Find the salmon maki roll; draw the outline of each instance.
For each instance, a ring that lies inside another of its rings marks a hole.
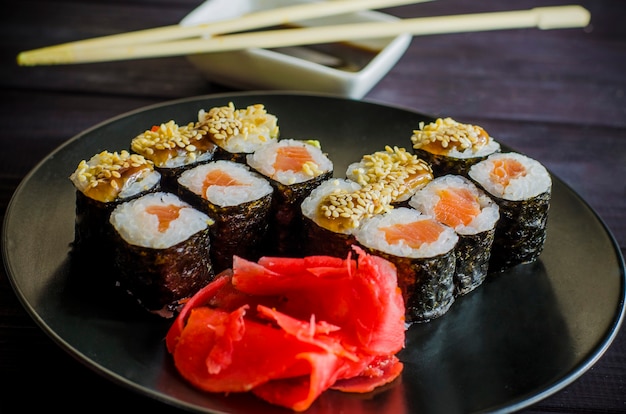
[[[333,163],[315,142],[289,139],[283,139],[266,145],[247,157],[247,163],[252,169],[268,179],[274,190],[270,223],[268,249],[267,255],[292,256],[301,255],[302,227],[302,220],[301,203],[314,189],[333,175]]]
[[[490,155],[500,151],[500,144],[489,135],[486,130],[479,126],[461,123],[447,116],[447,118],[439,118],[428,124],[420,122],[418,129],[413,131],[411,140],[414,152],[430,164],[435,176],[450,174],[467,176],[470,167]]]
[[[470,178],[489,194],[499,206],[500,216],[496,229],[489,268],[494,271],[502,271],[513,266],[536,261],[542,252],[547,234],[547,219],[550,206],[552,181],[550,174],[541,163],[522,154],[512,152],[495,154],[471,167],[469,174]]]
[[[111,213],[110,222],[114,229],[115,243],[113,262],[115,267],[118,287],[137,301],[142,307],[150,312],[166,318],[174,316],[181,302],[190,297],[212,280],[214,273],[210,259],[210,241],[209,228],[212,223],[210,218],[173,194],[162,192],[148,194],[119,205]]]
[[[120,204],[151,192],[159,191],[161,187],[161,174],[155,170],[153,163],[142,156],[124,150],[119,152],[103,151],[94,155],[88,160],[82,160],[73,173],[69,177],[76,190],[76,201],[75,232],[72,253],[76,259],[75,263],[79,265],[83,264],[93,273],[93,263],[100,263],[109,264],[112,253],[111,233],[109,218],[113,209]],[[102,276],[108,282],[110,273],[102,268]]]
[[[398,285],[402,291],[406,309],[406,319],[407,323],[426,322],[444,315],[454,303],[455,248],[458,242],[458,236],[453,229],[441,223],[432,217],[425,215],[414,209],[400,206],[388,212],[365,219],[354,233],[358,244],[368,252],[385,258],[396,266],[398,274]]]
[[[131,142],[131,151],[141,155],[153,162],[156,169],[163,175],[162,182],[163,188],[167,191],[176,192],[176,178],[185,170],[205,162],[212,161],[217,146],[207,138],[205,131],[196,129],[194,123],[180,126],[171,120],[166,123],[156,125],[133,138]]]
[[[461,176],[455,175],[447,175],[436,178],[415,194],[409,202],[410,206],[425,214],[433,217],[440,222],[453,228],[459,236],[459,241],[456,247],[456,266],[454,279],[456,296],[465,295],[481,285],[488,273],[489,263],[496,227],[499,217],[499,209],[497,204],[471,181]]]
[[[231,101],[228,105],[211,108],[207,111],[201,109],[198,114],[198,120],[195,127],[198,131],[203,131],[211,141],[217,145],[216,159],[233,161],[245,163],[247,154],[253,153],[264,145],[277,140],[279,136],[278,118],[267,111],[264,105],[260,104],[250,105],[245,108],[237,109]]]
[[[220,160],[195,167],[182,173],[178,180],[180,197],[210,217],[214,222],[210,229],[212,247],[211,252],[212,263],[216,273],[228,268],[232,267],[233,254],[251,260],[259,259],[261,252],[261,247],[267,233],[273,190],[267,179],[254,172],[246,165],[230,161]]]

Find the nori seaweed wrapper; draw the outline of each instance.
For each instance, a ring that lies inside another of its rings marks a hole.
[[[288,185],[283,184],[275,180],[268,178],[274,190],[268,235],[268,251],[264,254],[269,255],[294,257],[302,256],[303,222],[303,216],[301,210],[301,203],[313,190],[323,182],[331,178],[333,174],[332,170],[321,174],[309,180],[299,183]]]
[[[230,152],[216,144],[216,149],[214,157],[215,160],[223,160],[246,164],[246,158],[249,153],[243,153],[245,152],[238,153]]]
[[[550,190],[529,199],[518,201],[505,200],[492,195],[493,200],[500,206],[500,218],[496,226],[489,267],[490,272],[499,272],[520,264],[530,263],[536,261],[542,252],[545,243],[547,232],[546,228],[551,196]]]
[[[306,256],[323,255],[344,258],[352,251],[352,245],[356,244],[356,240],[353,235],[342,233],[332,231],[320,226],[308,217],[303,216],[302,255]]]
[[[215,278],[210,257],[210,236],[208,228],[194,234],[184,241],[165,249],[156,249],[137,246],[128,243],[115,233],[114,263],[118,283],[120,288],[132,296],[141,306],[149,311],[168,317],[173,315],[180,305],[180,301],[191,296]]]
[[[422,149],[413,149],[415,155],[429,163],[433,171],[433,175],[436,177],[450,174],[455,175],[468,176],[468,172],[471,166],[487,158],[488,155],[478,157],[462,158],[456,158],[441,154],[434,154]]]
[[[111,240],[111,227],[109,221],[110,214],[113,210],[121,201],[103,202],[93,199],[87,196],[79,190],[76,190],[75,219],[75,227],[72,253],[80,260],[84,260],[88,261],[92,258],[98,257],[99,261],[110,257],[112,243]]]
[[[491,251],[495,233],[495,227],[489,230],[475,234],[467,235],[463,235],[459,234],[459,240],[456,247],[456,266],[454,278],[455,292],[455,296],[462,296],[472,291],[483,283],[488,274]]]
[[[426,322],[444,315],[450,308],[455,301],[454,288],[454,278],[456,262],[455,248],[446,253],[430,258],[423,258],[419,259],[395,256],[365,246],[361,246],[365,251],[383,258],[394,264],[397,270],[398,285],[402,292],[406,310],[405,317],[407,323],[417,323]]]
[[[160,191],[161,185],[158,183],[150,189],[122,199],[118,199],[110,202],[103,202],[87,196],[80,190],[76,190],[74,237],[71,254],[77,269],[88,269],[93,267],[96,262],[108,267],[112,267],[113,248],[114,244],[113,239],[114,230],[109,221],[111,213],[119,204],[133,200],[149,193]],[[100,272],[105,276],[111,272]]]
[[[214,269],[216,273],[226,269],[232,267],[233,254],[249,260],[257,260],[263,253],[262,249],[269,226],[269,217],[273,193],[269,194],[256,200],[233,206],[221,207],[203,198],[181,185],[178,191],[180,198],[186,201],[194,207],[208,215],[214,222],[210,227],[210,231],[212,248],[210,254]]]

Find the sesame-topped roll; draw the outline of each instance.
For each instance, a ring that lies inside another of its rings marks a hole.
[[[332,178],[324,182],[314,189],[304,200],[301,205],[303,220],[303,231],[302,248],[304,256],[324,255],[344,258],[352,250],[351,246],[355,243],[353,232],[358,221],[366,212],[364,207],[361,211],[359,202],[352,202],[353,209],[349,210],[347,201],[342,209],[341,197],[350,194],[356,195],[361,188],[360,184],[351,180],[336,178]]]
[[[140,155],[123,150],[119,152],[102,151],[89,159],[80,161],[76,169],[69,177],[76,189],[76,203],[75,236],[73,250],[77,258],[88,264],[93,258],[97,258],[99,263],[107,263],[110,251],[109,239],[110,235],[108,222],[110,213],[118,204],[160,189],[160,173],[155,171],[153,163]]]
[[[267,144],[259,149],[254,153],[247,156],[248,165],[262,175],[268,178],[274,190],[269,234],[274,238],[269,244],[272,249],[267,254],[288,256],[300,254],[302,216],[300,205],[313,189],[332,176],[333,172],[333,163],[321,149],[317,142],[286,139]]]
[[[303,235],[303,251],[308,255],[323,255],[344,257],[352,250],[351,245],[355,243],[354,234],[364,220],[390,211],[394,208],[392,203],[395,186],[386,186],[383,180],[362,186],[357,182],[347,179],[331,179],[324,182],[312,191],[308,197],[301,204],[304,228]]]
[[[458,122],[448,116],[447,118],[438,118],[434,122],[427,124],[420,122],[419,129],[413,131],[411,140],[415,154],[426,160],[431,165],[435,176],[453,174],[466,176],[469,169],[472,165],[484,159],[489,155],[500,151],[500,144],[491,137],[482,127]]]
[[[232,102],[226,106],[214,107],[206,111],[200,109],[198,116],[197,129],[206,133],[209,139],[219,147],[215,158],[245,163],[246,155],[254,152],[267,143],[277,140],[279,135],[278,119],[275,115],[268,113],[263,104],[252,105],[237,110]]]
[[[379,151],[372,154],[364,155],[360,161],[349,165],[346,174],[348,178],[364,186],[377,182],[382,182],[389,188],[392,199],[390,203],[397,205],[408,201],[413,194],[433,179],[432,169],[427,162],[408,152],[403,148],[387,146],[384,151]]]
[[[181,172],[196,165],[213,160],[216,149],[216,145],[206,136],[206,132],[195,128],[194,122],[181,127],[172,120],[156,125],[135,137],[131,143],[131,150],[154,162],[155,167],[163,176],[163,187],[169,191],[175,191],[176,179]]]

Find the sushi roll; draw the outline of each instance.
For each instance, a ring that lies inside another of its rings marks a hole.
[[[387,146],[384,151],[376,152],[372,154],[364,155],[360,161],[349,165],[346,172],[348,178],[364,186],[377,182],[382,183],[391,191],[391,203],[398,206],[406,203],[414,193],[433,179],[432,169],[427,162],[408,152],[403,148]]]
[[[343,196],[351,194],[357,195],[362,186],[357,183],[346,179],[331,178],[318,186],[305,198],[301,205],[303,220],[302,252],[304,256],[324,255],[345,258],[352,250],[352,245],[356,243],[353,233],[362,215],[354,211],[347,212],[336,207],[337,200],[341,200]],[[352,208],[360,204],[352,202]],[[344,205],[348,208],[348,202]]]
[[[84,263],[93,267],[93,262],[110,264],[111,250],[109,218],[112,210],[119,204],[148,193],[160,190],[160,174],[155,170],[152,162],[139,155],[124,150],[119,152],[103,151],[94,155],[88,160],[82,160],[73,173],[69,177],[76,190],[75,219],[75,232],[72,252],[76,259],[76,264]],[[101,273],[107,274],[105,270]]]
[[[182,173],[178,180],[180,197],[210,217],[215,222],[210,228],[212,248],[211,253],[212,264],[216,273],[232,266],[233,254],[251,260],[260,258],[261,247],[267,232],[273,189],[266,179],[251,171],[247,165],[230,161],[220,160],[195,167]]]
[[[166,123],[156,125],[133,138],[131,142],[131,151],[141,155],[153,162],[157,171],[162,174],[162,184],[165,191],[176,192],[176,179],[185,170],[194,166],[213,160],[217,146],[206,136],[206,132],[195,128],[194,122],[181,127],[171,120]]]
[[[111,213],[110,221],[113,227],[115,236],[114,261],[117,278],[117,284],[122,290],[130,295],[145,309],[153,313],[166,318],[174,316],[182,301],[190,297],[214,278],[214,273],[210,259],[210,241],[209,228],[212,222],[209,217],[181,200],[174,194],[162,192],[148,194],[117,206]]]
[[[471,166],[492,154],[500,151],[500,144],[489,135],[482,127],[469,124],[460,123],[451,118],[437,118],[434,122],[427,124],[421,121],[418,129],[413,131],[411,140],[414,152],[421,158],[427,161],[431,166],[435,176],[451,174],[467,176],[468,171]]]
[[[536,261],[542,252],[547,234],[547,221],[550,204],[552,181],[549,173],[541,163],[522,154],[511,152],[494,154],[470,168],[469,173],[470,178],[489,194],[499,206],[500,218],[497,224],[490,262],[490,270],[501,271],[516,265]]]
[[[263,104],[251,105],[238,110],[231,101],[227,106],[214,107],[207,110],[200,110],[198,114],[198,121],[195,129],[205,132],[208,138],[217,145],[216,159],[229,160],[246,163],[246,155],[254,152],[266,144],[277,140],[279,135],[278,119],[275,115],[268,113]]]
[[[444,315],[455,301],[454,288],[455,250],[458,240],[458,236],[453,229],[414,209],[401,206],[388,212],[365,219],[355,231],[357,243],[368,252],[385,258],[397,267],[398,285],[402,292],[406,309],[406,323],[426,322]]]
[[[456,296],[467,294],[482,284],[488,273],[489,261],[497,223],[499,218],[499,210],[498,205],[472,182],[464,177],[456,175],[447,175],[436,178],[415,194],[409,201],[409,205],[422,213],[433,217],[442,223],[452,227],[459,236],[459,241],[456,247],[456,266],[454,280]]]
[[[333,176],[333,163],[314,142],[289,139],[285,139],[270,143],[262,147],[252,154],[247,155],[247,162],[250,167],[268,179],[274,190],[270,220],[269,234],[271,238],[268,244],[267,255],[293,256],[300,255],[300,248],[302,232],[302,219],[301,204],[314,188]]]

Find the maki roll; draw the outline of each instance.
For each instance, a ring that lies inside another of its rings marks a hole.
[[[130,153],[126,150],[118,152],[103,151],[93,156],[88,160],[82,160],[69,178],[75,187],[76,191],[76,198],[75,233],[73,245],[73,252],[77,264],[110,263],[111,250],[109,218],[112,210],[119,204],[160,189],[160,174],[155,170],[152,162],[139,155]],[[103,274],[109,273],[103,270]]]
[[[414,193],[433,179],[433,173],[429,163],[408,152],[403,148],[386,146],[385,150],[366,155],[358,162],[349,165],[346,174],[348,178],[364,186],[375,183],[380,183],[389,189],[391,197],[391,203],[397,206],[407,202]]]
[[[458,236],[453,229],[414,209],[400,206],[388,212],[365,219],[355,233],[356,240],[365,250],[388,260],[397,267],[398,285],[402,292],[406,309],[406,323],[425,322],[444,315],[454,302],[455,247],[458,241]]]
[[[490,270],[501,271],[519,264],[534,262],[542,252],[547,232],[546,226],[551,197],[552,180],[549,173],[541,163],[521,154],[512,152],[494,154],[470,168],[469,177],[488,193],[499,206],[500,216],[496,229],[490,263]]]
[[[465,295],[481,285],[488,273],[489,261],[497,222],[499,218],[499,210],[498,205],[472,182],[464,177],[456,175],[448,175],[436,178],[415,194],[408,204],[422,213],[433,217],[442,223],[452,227],[459,236],[459,241],[456,247],[456,266],[454,279],[455,289],[455,295]]]
[[[354,202],[351,197],[350,201],[354,211],[348,211],[349,206],[347,201],[344,208],[338,207],[342,204],[337,200],[342,200],[345,195],[358,195],[361,187],[358,183],[345,179],[333,178],[324,182],[314,189],[304,200],[301,205],[303,220],[302,252],[304,256],[324,255],[345,258],[352,250],[352,245],[356,242],[353,233],[363,212],[357,212],[355,207],[361,205]]]
[[[270,250],[265,253],[269,255],[292,256],[300,254],[302,223],[301,203],[312,191],[323,182],[332,177],[333,171],[333,163],[314,142],[288,139],[270,143],[262,147],[252,154],[247,155],[247,163],[256,171],[268,178],[274,190],[269,232],[271,238],[268,244]]]
[[[171,119],[169,122],[156,125],[135,137],[131,142],[131,150],[142,155],[153,162],[157,171],[161,172],[163,188],[167,191],[175,192],[177,177],[186,169],[212,160],[217,147],[206,135],[205,131],[196,129],[193,122],[183,126],[178,125]]]
[[[156,192],[119,205],[111,213],[110,221],[115,233],[114,266],[118,277],[117,284],[121,289],[129,294],[145,309],[160,316],[168,318],[174,316],[182,300],[189,298],[213,279],[214,275],[210,258],[210,244],[209,227],[212,221],[207,215],[195,209],[172,193]]]
[[[214,107],[207,111],[199,110],[196,129],[205,133],[210,140],[217,145],[216,159],[229,160],[246,163],[246,155],[254,152],[266,144],[277,140],[279,135],[278,119],[275,115],[268,113],[263,104],[250,105],[242,109],[236,109],[232,102],[226,106]]]
[[[178,180],[180,197],[208,215],[214,222],[210,229],[212,247],[211,254],[212,263],[216,273],[232,266],[233,254],[251,260],[260,258],[260,249],[267,232],[273,189],[267,180],[251,170],[246,165],[230,161],[220,160],[195,167],[182,173]]]
[[[500,151],[500,144],[496,141],[480,126],[460,123],[449,117],[447,118],[438,118],[434,122],[427,124],[420,122],[419,129],[413,131],[411,139],[414,152],[430,164],[435,176],[450,174],[467,176],[467,172],[472,165],[484,159],[489,155]]]

